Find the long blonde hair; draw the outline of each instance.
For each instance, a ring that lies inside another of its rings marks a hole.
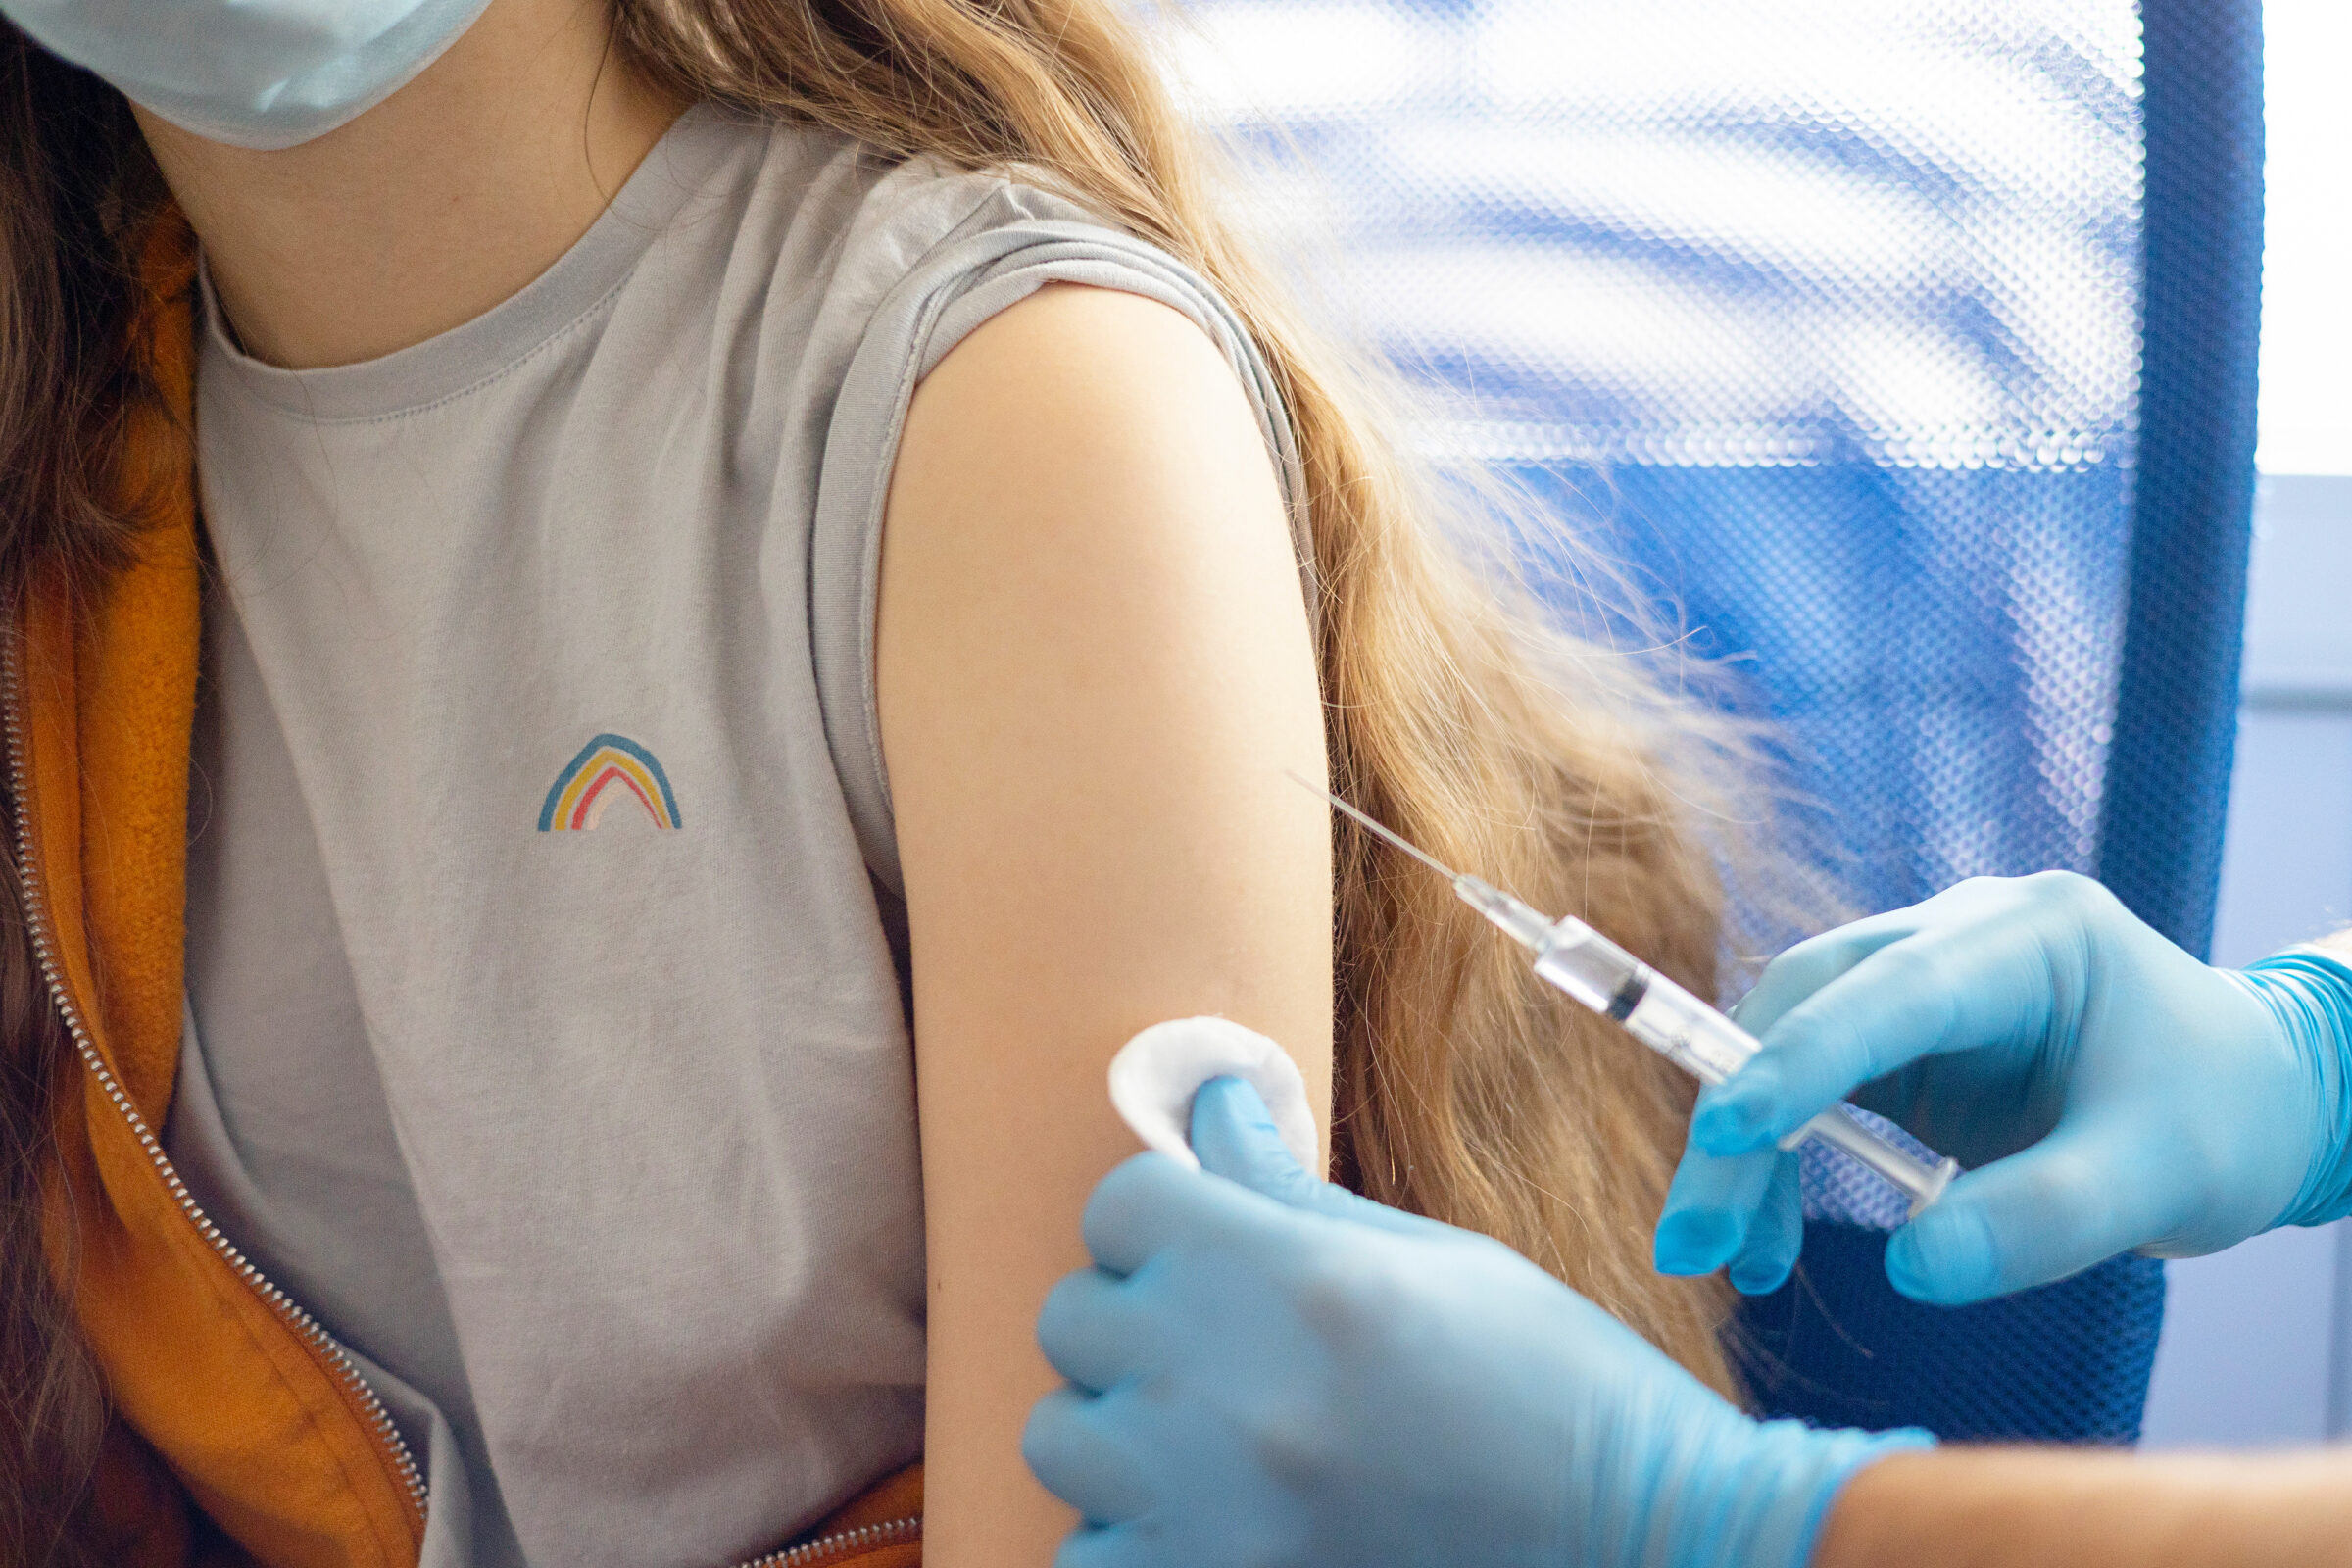
[[[1200,270],[1235,304],[1272,368],[1298,437],[1320,594],[1318,654],[1334,778],[1347,797],[1449,860],[1515,889],[1539,906],[1580,913],[1701,994],[1713,992],[1723,906],[1714,849],[1693,818],[1726,803],[1727,728],[1693,705],[1670,699],[1627,661],[1550,630],[1493,558],[1473,570],[1423,478],[1398,457],[1362,370],[1303,330],[1219,213],[1214,160],[1173,100],[1141,33],[1113,0],[614,0],[617,43],[636,70],[680,95],[836,129],[894,155],[927,154],[963,168],[1018,166]],[[1358,832],[1341,829],[1338,861],[1339,1039],[1335,1126],[1345,1173],[1369,1196],[1501,1238],[1611,1309],[1719,1389],[1732,1385],[1717,1338],[1729,1305],[1719,1283],[1665,1279],[1648,1266],[1649,1232],[1670,1175],[1691,1091],[1680,1075],[1544,991],[1439,881]]]

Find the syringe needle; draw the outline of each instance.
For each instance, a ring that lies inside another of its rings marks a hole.
[[[1331,805],[1395,847],[1403,851],[1452,882],[1461,882],[1461,876],[1396,833],[1383,825],[1339,796],[1313,783],[1301,775],[1286,767],[1283,773],[1306,790],[1323,798]]]
[[[1530,951],[1540,951],[1556,922],[1513,896],[1495,888],[1477,876],[1456,872],[1335,794],[1285,768],[1288,776],[1380,837],[1446,878],[1457,897],[1484,917]]]

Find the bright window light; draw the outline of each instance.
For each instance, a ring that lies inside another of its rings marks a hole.
[[[2274,474],[2352,474],[2352,177],[2347,174],[2347,154],[2352,151],[2352,117],[2344,92],[2345,72],[2352,63],[2352,9],[2339,0],[2268,0],[2264,7],[2267,138],[2266,195],[2267,205],[2261,366],[2259,464]]]

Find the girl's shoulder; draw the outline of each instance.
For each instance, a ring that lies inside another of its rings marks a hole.
[[[986,237],[1013,229],[1032,239],[1050,233],[1071,242],[1109,241],[1115,248],[1152,250],[1054,186],[1047,172],[1014,166],[967,170],[931,155],[900,156],[828,128],[742,118],[706,106],[691,131],[725,139],[732,144],[720,189],[738,198],[745,242],[774,256],[780,271],[799,283],[890,283],[937,263],[945,252],[959,252],[967,262],[993,250]]]
[[[1071,283],[1144,297],[1178,312],[1202,331],[1240,382],[1292,506],[1303,494],[1296,446],[1276,381],[1244,320],[1213,283],[1165,251],[1101,218],[1021,168],[958,169],[935,157],[897,157],[829,131],[770,124],[735,248],[735,266],[760,275],[728,279],[722,295],[757,302],[758,330],[728,330],[723,352],[759,356],[746,384],[791,389],[787,425],[811,432],[794,451],[808,507],[808,599],[820,703],[851,814],[868,864],[885,887],[897,887],[896,836],[882,761],[873,666],[884,508],[913,389],[978,327],[1052,285]]]
[[[965,170],[934,156],[897,156],[826,128],[727,119],[702,110],[699,134],[713,128],[736,139],[729,162],[737,172],[720,186],[737,192],[736,221],[725,245],[727,277],[710,294],[721,310],[757,313],[761,330],[726,334],[831,403],[833,448],[863,467],[887,465],[910,389],[978,325],[1051,283],[1080,283],[1143,296],[1180,312],[1209,336],[1245,384],[1289,473],[1290,444],[1272,379],[1243,319],[1214,283],[1161,248],[1101,217],[1053,182],[1050,172],[1020,166]]]

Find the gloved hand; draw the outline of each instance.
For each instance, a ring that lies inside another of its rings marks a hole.
[[[1735,1285],[1768,1291],[1787,1275],[1800,1241],[1794,1162],[1773,1143],[1841,1097],[1892,1119],[1968,1168],[1929,1211],[1894,1233],[1886,1259],[1891,1283],[1913,1298],[1955,1305],[2060,1278],[2128,1250],[2179,1257],[2215,1251],[2276,1225],[2323,1223],[2351,1209],[2344,1064],[2352,1036],[2352,973],[2324,958],[2288,954],[2237,973],[2210,968],[2154,932],[2094,881],[2065,873],[1965,882],[1913,907],[1860,921],[1796,946],[1773,962],[1735,1014],[1763,1044],[1748,1065],[1701,1096],[1656,1236],[1657,1266],[1669,1273],[1702,1273],[1729,1264]]]
[[[1131,1159],[1102,1180],[1085,1213],[1085,1235],[1099,1267],[1064,1279],[1041,1313],[1039,1342],[1072,1386],[1039,1402],[1023,1449],[1038,1478],[1085,1517],[1057,1554],[1057,1568],[1794,1568],[1805,1561],[1830,1500],[1851,1471],[1881,1452],[1927,1443],[1925,1434],[1828,1433],[1751,1421],[1597,1307],[1496,1242],[1382,1207],[1311,1178],[1289,1156],[1253,1090],[1230,1077],[1206,1085],[1196,1100],[1191,1138],[1207,1170],[1189,1173],[1157,1153]]]

